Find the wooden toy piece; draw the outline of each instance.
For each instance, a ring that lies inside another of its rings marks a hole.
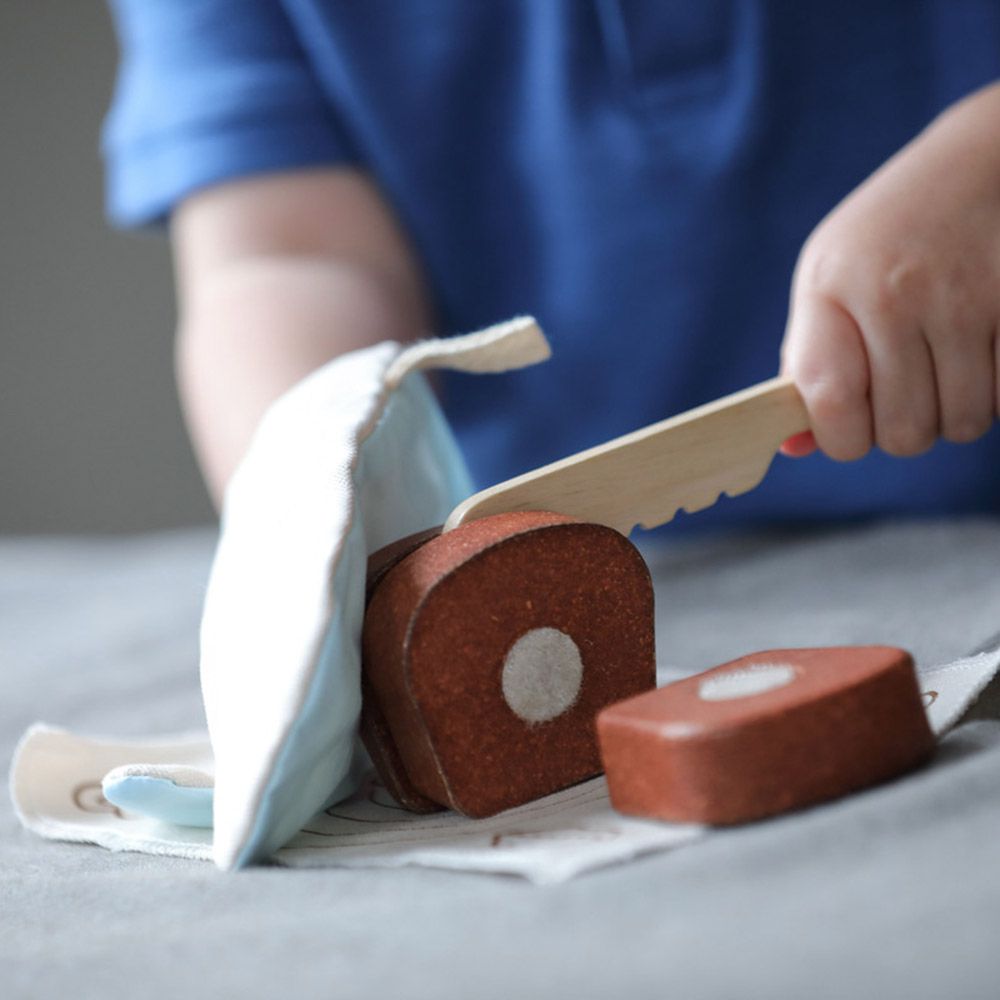
[[[362,636],[365,695],[362,736],[386,786],[405,807],[424,810],[443,805],[473,817],[488,816],[566,787],[601,772],[594,717],[607,705],[654,687],[653,586],[641,555],[625,537],[609,528],[546,512],[519,512],[484,518],[420,544],[382,576],[371,594]]]
[[[731,497],[749,491],[761,481],[783,440],[809,429],[808,413],[794,384],[788,378],[775,378],[484,490],[458,505],[445,522],[445,532],[478,517],[513,510],[550,510],[613,527],[627,536],[637,524],[649,528],[668,522],[680,508],[692,513],[714,504],[723,491]]]
[[[404,767],[375,693],[369,680],[369,671],[363,667],[361,679],[362,703],[360,726],[361,737],[375,768],[387,790],[404,809],[417,813],[429,813],[442,810],[443,806],[419,794],[406,779]],[[384,546],[368,558],[366,588],[366,604],[370,599],[383,579],[399,562],[426,542],[440,534],[442,529],[438,526],[415,533]]]
[[[754,820],[828,800],[888,779],[919,765],[931,756],[935,743],[922,703],[911,656],[902,649],[879,646],[814,649],[783,649],[753,654],[607,708],[598,717],[598,730],[612,804],[621,812],[672,821],[727,825]]]

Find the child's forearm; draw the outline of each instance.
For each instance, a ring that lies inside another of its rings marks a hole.
[[[218,505],[230,476],[245,451],[259,419],[270,402],[305,375],[340,354],[387,339],[405,341],[428,332],[428,312],[417,267],[388,210],[370,183],[356,173],[329,172],[260,179],[216,189],[185,204],[173,221],[180,307],[177,347],[177,369],[182,404],[199,462],[213,498]]]
[[[260,417],[270,402],[305,375],[342,353],[386,339],[407,340],[423,332],[423,318],[381,279],[356,267],[323,260],[266,258],[241,262],[217,274],[180,324],[177,341],[177,370],[182,403],[195,450],[212,497],[218,505],[228,479],[245,450]]]

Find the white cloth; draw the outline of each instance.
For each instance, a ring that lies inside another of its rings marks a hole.
[[[641,821],[620,816],[611,809],[603,779],[590,781],[486,820],[470,820],[452,813],[417,816],[398,809],[370,773],[352,798],[315,814],[297,835],[273,855],[277,863],[299,867],[398,867],[407,865],[520,875],[536,883],[554,883],[585,871],[654,851],[678,847],[703,837],[705,827]],[[101,777],[119,765],[143,759],[153,769],[166,762],[208,771],[212,753],[206,736],[166,738],[155,744],[134,744],[83,738],[39,724],[23,738],[12,767],[11,792],[22,824],[48,838],[99,844],[107,848],[203,859],[211,858],[211,831],[162,823],[111,806],[101,795]],[[1000,668],[999,649],[917,672],[932,728],[941,737],[969,708]]]
[[[480,372],[499,371],[542,361],[551,353],[542,332],[530,317],[521,317],[474,334],[402,346],[388,342],[340,356],[293,387],[268,408],[226,492],[220,540],[208,585],[201,627],[201,680],[212,750],[202,769],[189,767],[186,743],[178,744],[180,756],[122,757],[116,754],[103,779],[103,794],[128,813],[187,827],[215,828],[197,835],[197,853],[212,839],[214,861],[225,869],[272,857],[317,812],[354,791],[367,761],[356,739],[360,704],[360,648],[367,556],[402,536],[439,524],[472,489],[465,463],[443,415],[419,369],[443,367]],[[48,770],[42,766],[21,790],[34,801],[46,801]],[[47,811],[27,808],[25,815],[43,815]]]

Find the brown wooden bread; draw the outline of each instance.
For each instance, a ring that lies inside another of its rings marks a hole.
[[[812,649],[782,649],[752,654],[608,708],[599,715],[598,730],[613,806],[622,812],[680,822],[733,824],[762,818],[827,800],[890,778],[919,765],[933,753],[935,741],[928,724],[910,655],[901,649],[879,646]]]
[[[546,512],[514,512],[483,518],[425,542],[381,575],[370,596],[362,637],[365,696],[362,735],[385,784],[407,808],[447,807],[478,818],[530,801],[601,772],[594,722],[600,708],[653,687],[655,680],[652,583],[636,547],[613,529]]]

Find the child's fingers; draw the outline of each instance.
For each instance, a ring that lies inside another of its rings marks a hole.
[[[991,428],[996,411],[997,376],[992,337],[960,338],[957,344],[943,339],[931,339],[930,344],[934,362],[940,413],[940,431],[942,438],[955,443],[965,443],[975,440]]]
[[[934,366],[929,345],[920,332],[911,326],[893,322],[884,316],[862,324],[869,363],[871,382],[870,394],[875,443],[888,454],[901,457],[914,456],[930,448],[938,436],[938,406]]]
[[[996,407],[995,416],[1000,418],[1000,329],[995,333],[993,345],[993,368],[995,375],[995,401]]]
[[[820,295],[804,293],[796,296],[782,352],[784,373],[792,377],[803,396],[816,442],[829,457],[843,461],[860,458],[870,450],[872,443],[872,422],[868,396],[870,378],[866,350],[859,328],[849,313],[833,300]]]

